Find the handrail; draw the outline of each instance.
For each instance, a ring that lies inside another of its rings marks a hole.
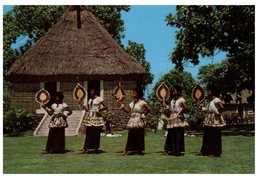
[[[47,114],[46,112],[44,116],[35,130],[33,134],[35,136],[37,136],[38,132],[46,119],[49,117],[48,112]]]
[[[81,124],[85,116],[86,112],[84,109],[83,112],[81,116],[80,120],[78,124],[78,126],[75,132],[75,135],[79,136],[77,135],[79,135],[79,131],[81,126]]]

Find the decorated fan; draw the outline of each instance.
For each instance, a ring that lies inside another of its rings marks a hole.
[[[74,89],[73,94],[74,99],[77,101],[83,101],[87,94],[86,90],[85,89],[82,85],[78,83]]]
[[[35,96],[35,101],[39,103],[40,104],[46,104],[48,103],[50,99],[50,95],[48,91],[47,91],[43,88],[37,92]]]
[[[204,100],[205,98],[205,90],[198,84],[193,88],[192,93],[192,97],[193,101],[198,102],[200,102]]]
[[[125,97],[125,94],[123,90],[120,81],[114,90],[112,94],[112,96],[114,96],[116,100],[117,101],[123,101]]]
[[[164,105],[166,100],[167,101],[169,99],[170,95],[170,91],[167,85],[163,82],[164,83],[161,83],[158,87],[156,91],[156,95],[159,100],[163,102]]]

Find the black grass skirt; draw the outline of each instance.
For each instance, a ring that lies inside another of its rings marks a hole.
[[[185,151],[184,136],[184,127],[173,127],[175,128],[168,129],[168,133],[166,139],[164,147],[164,150],[168,153],[174,155],[181,155],[181,153]]]
[[[132,128],[134,129],[129,129],[128,134],[127,142],[126,144],[125,151],[136,151],[141,152],[145,150],[144,137],[144,128]]]
[[[103,126],[97,126],[99,127],[93,126],[87,126],[86,129],[86,135],[85,139],[84,148],[86,150],[98,150],[100,146],[100,136]]]
[[[65,153],[65,128],[63,127],[57,127],[55,128],[50,128],[49,131],[46,147],[46,151],[49,153]]]
[[[211,155],[220,156],[222,152],[222,145],[221,132],[221,128],[219,127],[215,127],[205,126],[204,129],[203,137],[203,141],[202,145],[201,150],[202,155]]]

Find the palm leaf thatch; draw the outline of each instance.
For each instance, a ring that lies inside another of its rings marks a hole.
[[[71,8],[66,11],[59,22],[52,27],[45,35],[36,42],[34,46],[25,52],[12,66],[7,74],[7,79],[14,82],[28,82],[51,81],[65,81],[88,80],[116,80],[120,78],[123,80],[139,80],[143,78],[145,71],[143,67],[119,45],[101,25],[91,12],[87,11],[87,7],[80,6],[80,25],[76,8]]]

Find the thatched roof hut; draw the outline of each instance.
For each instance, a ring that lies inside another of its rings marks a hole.
[[[112,94],[119,81],[121,82],[126,96],[124,101],[127,105],[131,100],[131,89],[135,88],[144,79],[145,71],[138,61],[127,53],[110,35],[101,25],[91,12],[88,11],[87,7],[77,6],[73,6],[65,12],[60,21],[51,28],[43,37],[39,39],[35,45],[24,53],[12,66],[7,74],[7,78],[13,83],[11,93],[12,99],[21,106],[33,112],[40,113],[45,113],[41,106],[34,101],[35,93],[42,88],[46,89],[51,95],[58,91],[62,91],[64,95],[64,100],[74,112],[68,119],[70,128],[66,130],[68,133],[75,134],[79,132],[81,122],[84,116],[81,109],[73,98],[73,90],[77,83],[82,84],[86,90],[95,89],[98,95],[103,97],[109,108],[109,117],[116,128],[121,129],[125,128],[128,118],[119,110]],[[47,122],[48,118],[44,117],[35,131],[38,135],[46,135],[48,130]],[[48,105],[53,104],[52,97]],[[87,103],[88,97],[83,100]],[[38,133],[42,130],[42,134]]]
[[[62,17],[60,21],[49,30],[46,35],[39,39],[35,45],[24,53],[13,65],[7,74],[7,79],[13,82],[28,82],[51,81],[65,81],[88,80],[115,80],[120,78],[123,80],[138,80],[143,79],[145,72],[144,68],[117,43],[101,25],[91,12],[87,11],[87,7],[80,7],[80,19],[78,19],[77,11],[74,7],[70,7]]]

